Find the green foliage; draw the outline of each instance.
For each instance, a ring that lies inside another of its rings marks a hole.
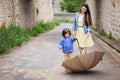
[[[97,29],[93,26],[91,26],[92,31],[93,30],[95,30]]]
[[[54,20],[57,24],[64,23],[73,23],[73,21],[65,20],[67,19],[57,20],[56,19]]]
[[[41,21],[36,24],[32,29],[26,29],[19,26],[15,26],[11,25],[7,27],[3,26],[1,26],[0,31],[0,54],[2,54],[8,51],[13,48],[18,47],[16,46],[21,46],[24,42],[28,41],[31,37],[34,37],[40,34],[41,33],[47,32],[48,31],[54,28],[54,27],[59,25],[60,23],[59,21],[55,20],[54,21],[45,23],[44,21]]]
[[[60,2],[61,11],[64,11],[65,10],[65,6],[64,2]]]
[[[113,38],[111,31],[108,36],[108,39],[115,40],[114,36]]]
[[[61,8],[62,12],[63,10],[67,10],[69,12],[73,12],[71,13],[75,12],[78,12],[79,11],[81,6],[82,6],[83,2],[84,4],[86,0],[62,0],[64,1],[60,3]]]
[[[103,36],[107,36],[107,34],[104,29],[101,29],[99,32],[100,35]]]
[[[61,21],[59,20],[55,20],[54,18],[52,25],[56,26],[60,25]]]
[[[56,26],[60,25],[60,21],[56,20],[54,20],[51,22],[49,22],[45,23],[45,22],[41,20],[41,21],[36,24],[32,29],[30,32],[30,35],[33,37],[39,35],[41,33],[47,32],[48,31],[52,29]]]
[[[36,36],[40,33],[43,33],[45,31],[43,27],[42,27],[44,23],[40,22],[38,23],[33,27],[31,31],[31,35],[32,37]]]
[[[28,40],[29,39],[29,35],[27,33],[26,35],[26,30],[22,29],[21,27],[17,26],[16,27],[12,25],[11,25],[7,27],[1,27],[0,30],[0,38],[1,36],[0,41],[0,53],[3,53],[11,49],[12,48],[17,47],[15,46],[20,46],[23,42]]]
[[[22,43],[28,41],[30,37],[30,36],[27,29],[22,28],[17,26],[18,27],[12,27],[14,30],[15,34],[14,38],[15,42],[14,40],[15,44],[15,45],[20,46],[21,46]]]
[[[100,35],[103,36],[104,36],[111,40],[115,40],[114,36],[113,38],[111,31],[109,34],[106,33],[104,29],[101,29],[99,32]]]
[[[76,6],[76,2],[74,1],[69,1],[66,5],[66,10],[69,12],[74,12],[79,11],[79,8],[76,8],[80,6]]]

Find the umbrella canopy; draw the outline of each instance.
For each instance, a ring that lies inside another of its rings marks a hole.
[[[63,62],[62,66],[67,69],[73,71],[87,71],[87,70],[92,68],[96,66],[99,62],[101,59],[102,61],[102,58],[104,54],[104,52],[97,51],[93,51],[93,52],[86,54],[82,55],[78,55],[71,59],[67,60]]]

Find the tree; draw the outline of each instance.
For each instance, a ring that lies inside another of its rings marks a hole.
[[[85,0],[64,0],[60,3],[61,7],[61,10],[67,10],[68,12],[72,12],[72,13],[80,10],[80,8],[82,5],[83,4],[87,1]]]

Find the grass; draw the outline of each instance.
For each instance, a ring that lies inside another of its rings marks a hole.
[[[111,32],[109,32],[109,34],[106,33],[104,29],[101,29],[99,32],[100,35],[106,37],[111,40],[115,40],[115,38],[113,37]]]
[[[60,21],[54,20],[51,22],[46,22],[46,23],[43,21],[41,21],[34,25],[35,26],[31,29],[21,28],[23,27],[10,25],[8,26],[2,25],[0,29],[0,54],[3,54],[8,52],[12,49],[16,47],[20,46],[24,43],[31,39],[31,37],[34,37],[39,35],[39,34],[47,32],[51,30],[57,26],[60,25]]]
[[[73,21],[65,20],[67,19],[58,20],[54,19],[53,22],[54,20],[60,23],[73,23]]]
[[[96,28],[93,26],[91,26],[91,29],[96,31]]]

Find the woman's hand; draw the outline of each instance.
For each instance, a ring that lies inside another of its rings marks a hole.
[[[86,35],[87,39],[91,34],[89,31]]]
[[[74,31],[73,30],[72,35],[75,39],[76,37],[76,32]]]

